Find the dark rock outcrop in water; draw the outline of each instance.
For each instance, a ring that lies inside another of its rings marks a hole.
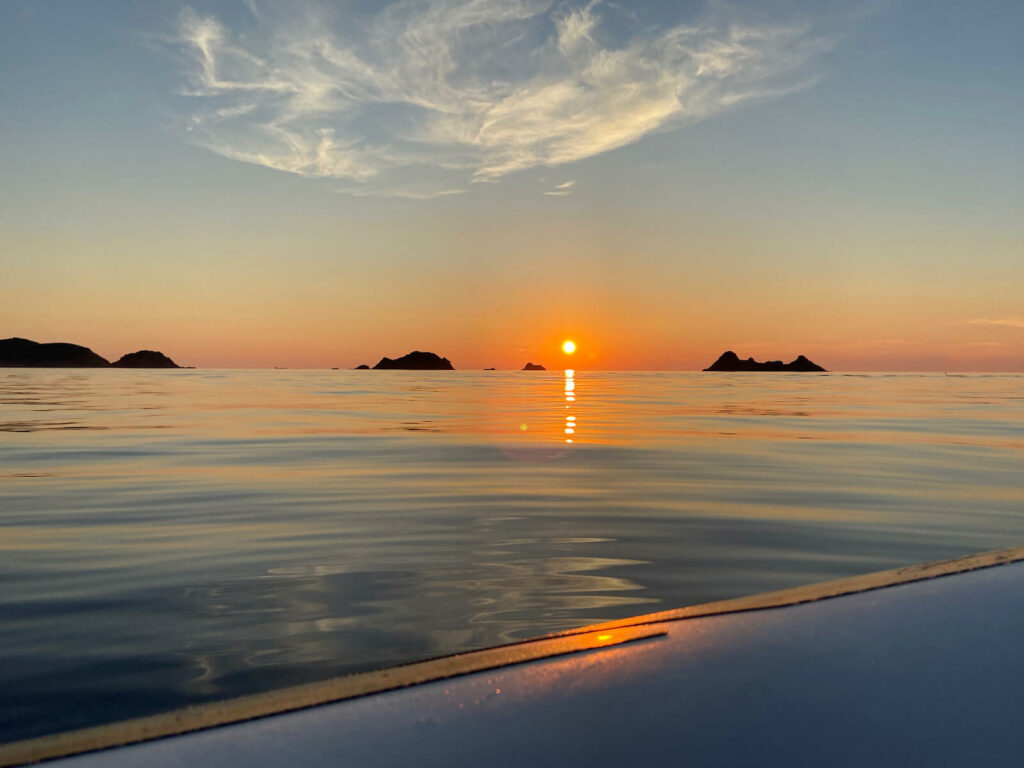
[[[0,367],[107,367],[111,364],[107,360],[85,347],[69,343],[40,343],[20,338],[0,339]]]
[[[741,372],[756,371],[805,372],[828,372],[824,368],[812,362],[803,355],[799,355],[796,359],[789,363],[778,361],[757,362],[752,357],[745,360],[741,359],[732,351],[727,351],[720,356],[717,361],[704,370],[709,371]]]
[[[147,350],[143,350],[136,352],[127,354],[123,356],[117,361],[112,364],[114,367],[133,368],[181,368],[174,361],[162,353],[157,351]]]
[[[385,357],[374,366],[374,370],[454,370],[450,361],[431,352],[414,351],[396,359]]]
[[[525,371],[545,371],[546,369],[543,365],[539,364],[534,364],[528,361],[522,370]]]
[[[356,366],[355,370],[369,370],[370,366],[366,364],[361,364],[357,366]]]

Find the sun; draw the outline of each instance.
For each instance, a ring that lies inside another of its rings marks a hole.
[[[568,355],[572,355],[576,350],[576,344],[570,340],[566,340],[562,345],[562,349],[564,353]]]

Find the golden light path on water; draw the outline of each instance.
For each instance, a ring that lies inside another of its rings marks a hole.
[[[564,383],[565,387],[565,397],[567,410],[564,431],[566,438],[566,443],[573,443],[577,428],[576,416],[571,412],[576,399],[575,391],[575,373],[574,369],[564,369],[565,379]],[[573,342],[566,342],[567,345]]]

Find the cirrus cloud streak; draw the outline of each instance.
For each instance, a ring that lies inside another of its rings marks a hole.
[[[703,120],[749,101],[778,97],[814,82],[807,65],[831,43],[804,23],[746,24],[711,12],[697,22],[652,30],[624,20],[613,7],[593,3],[575,7],[535,0],[402,0],[372,15],[342,14],[324,6],[250,3],[252,22],[235,31],[216,18],[187,9],[181,16],[174,41],[190,62],[185,94],[198,102],[189,117],[189,132],[196,142],[225,157],[307,177],[339,180],[346,191],[420,197],[457,192],[473,182],[494,182],[515,171],[573,163],[632,143],[653,132]]]
[[[1011,315],[998,318],[977,318],[966,321],[968,324],[975,325],[1004,327],[1024,329],[1024,315]]]

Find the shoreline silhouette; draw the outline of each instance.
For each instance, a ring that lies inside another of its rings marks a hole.
[[[169,357],[158,351],[144,350],[126,354],[113,363],[94,352],[88,347],[66,342],[41,343],[17,337],[0,340],[0,367],[63,367],[74,368],[182,368]]]
[[[88,347],[68,342],[52,342],[42,343],[19,337],[12,337],[0,340],[0,368],[21,367],[172,369],[195,368],[180,365],[161,351],[145,349],[125,354],[112,363]],[[787,363],[777,360],[760,362],[751,357],[743,359],[729,349],[703,371],[710,372],[828,372],[825,368],[813,362],[803,355]],[[396,358],[383,357],[376,365],[361,364],[352,370],[456,370],[449,359],[432,352],[416,350]],[[544,365],[530,361],[520,371],[547,371]],[[485,368],[486,372],[495,368]]]

